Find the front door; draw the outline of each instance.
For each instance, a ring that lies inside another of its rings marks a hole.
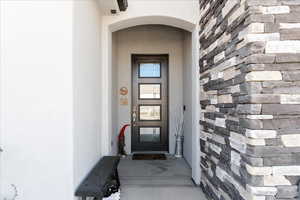
[[[133,55],[132,58],[132,151],[168,151],[168,74],[168,55]]]

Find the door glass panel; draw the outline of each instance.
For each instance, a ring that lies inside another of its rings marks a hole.
[[[140,142],[160,142],[160,127],[140,127]]]
[[[141,63],[139,67],[139,77],[144,78],[157,78],[161,77],[161,74],[160,63]]]
[[[158,106],[149,106],[151,105],[147,106],[149,105],[145,106],[140,106],[139,109],[140,120],[148,120],[146,121],[160,120],[161,112],[160,114],[161,109],[160,108],[162,107]]]
[[[161,97],[160,90],[161,92],[160,88],[160,84],[140,84],[139,87],[139,96],[140,94],[139,98],[142,99],[160,99]]]

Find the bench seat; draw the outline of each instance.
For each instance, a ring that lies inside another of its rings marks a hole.
[[[115,184],[118,189],[120,185],[117,168],[120,158],[117,156],[106,156],[101,159],[82,182],[77,189],[75,193],[75,196],[80,197],[84,200],[88,197],[94,197],[99,200],[106,196],[109,191],[107,191],[109,186],[108,185],[112,183],[117,183]]]

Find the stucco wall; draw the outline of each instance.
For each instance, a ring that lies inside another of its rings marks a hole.
[[[112,67],[112,91],[111,95],[112,95],[111,109],[112,115],[111,114],[112,128],[112,136],[111,140],[112,152],[113,155],[117,155],[118,151],[118,140],[117,140],[120,129],[119,120],[119,88],[120,90],[119,85],[118,77],[119,79],[118,64],[118,48],[117,33],[113,33],[112,36]]]
[[[191,167],[192,166],[193,154],[193,133],[193,103],[192,98],[194,97],[192,93],[193,93],[193,86],[191,85],[195,84],[192,77],[195,72],[193,69],[192,56],[192,34],[188,32],[184,32],[183,35],[183,68],[182,72],[183,80],[183,104],[185,108],[184,115],[184,124],[183,128],[184,136],[184,146],[183,144],[184,150],[184,157]]]
[[[93,0],[79,1],[1,1],[1,123],[1,147],[5,150],[1,155],[1,188],[0,199],[5,198],[11,199],[15,193],[12,183],[17,189],[18,199],[26,200],[41,199],[74,199],[74,192],[76,187],[101,156],[100,136],[101,116],[101,50],[101,16],[97,2]]]
[[[119,129],[126,123],[130,123],[131,117],[130,113],[131,105],[131,54],[169,54],[169,103],[170,113],[169,117],[170,145],[169,149],[171,153],[174,152],[174,142],[175,114],[181,111],[183,103],[182,93],[183,83],[182,71],[183,63],[183,31],[172,27],[153,25],[141,26],[127,29],[116,32],[116,36],[118,48],[118,55],[117,59],[118,65],[118,89],[124,86],[129,89],[129,93],[128,97],[129,101],[129,106],[118,105],[119,112],[119,124],[118,122]],[[131,153],[131,131],[129,127],[126,133],[126,151]]]
[[[74,122],[73,130],[74,138],[74,187],[76,188],[89,171],[101,157],[101,132],[100,128],[101,120],[101,66],[101,53],[100,49],[101,43],[101,15],[99,7],[96,1],[92,0],[85,0],[83,1],[74,1],[73,18],[73,74]]]
[[[18,199],[27,200],[41,199],[50,200],[57,199],[62,200],[73,199],[73,125],[72,54],[72,9],[72,1],[21,1],[0,1],[1,7],[1,76],[0,80],[1,90],[1,118],[1,133],[2,137],[1,146],[5,151],[1,154],[1,192],[0,197],[11,197],[15,194],[11,184],[17,187]]]
[[[300,140],[299,135],[300,94],[299,89],[300,39],[299,34],[300,12],[300,5],[299,1],[272,0],[266,1],[246,0],[208,1],[200,0],[200,24],[201,28],[200,37],[201,98],[202,114],[201,120],[202,186],[207,195],[213,199],[257,199],[261,200],[290,199],[296,199],[299,194],[297,185],[300,179]]]

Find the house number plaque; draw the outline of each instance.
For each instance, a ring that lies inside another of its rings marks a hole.
[[[121,89],[120,87],[120,93],[123,97],[124,96],[128,94],[128,89],[126,87],[122,87]]]
[[[127,104],[128,106],[128,96],[127,98],[128,91],[127,87],[123,87],[121,88],[120,89],[120,96],[121,94],[120,101],[120,105],[126,106]]]

